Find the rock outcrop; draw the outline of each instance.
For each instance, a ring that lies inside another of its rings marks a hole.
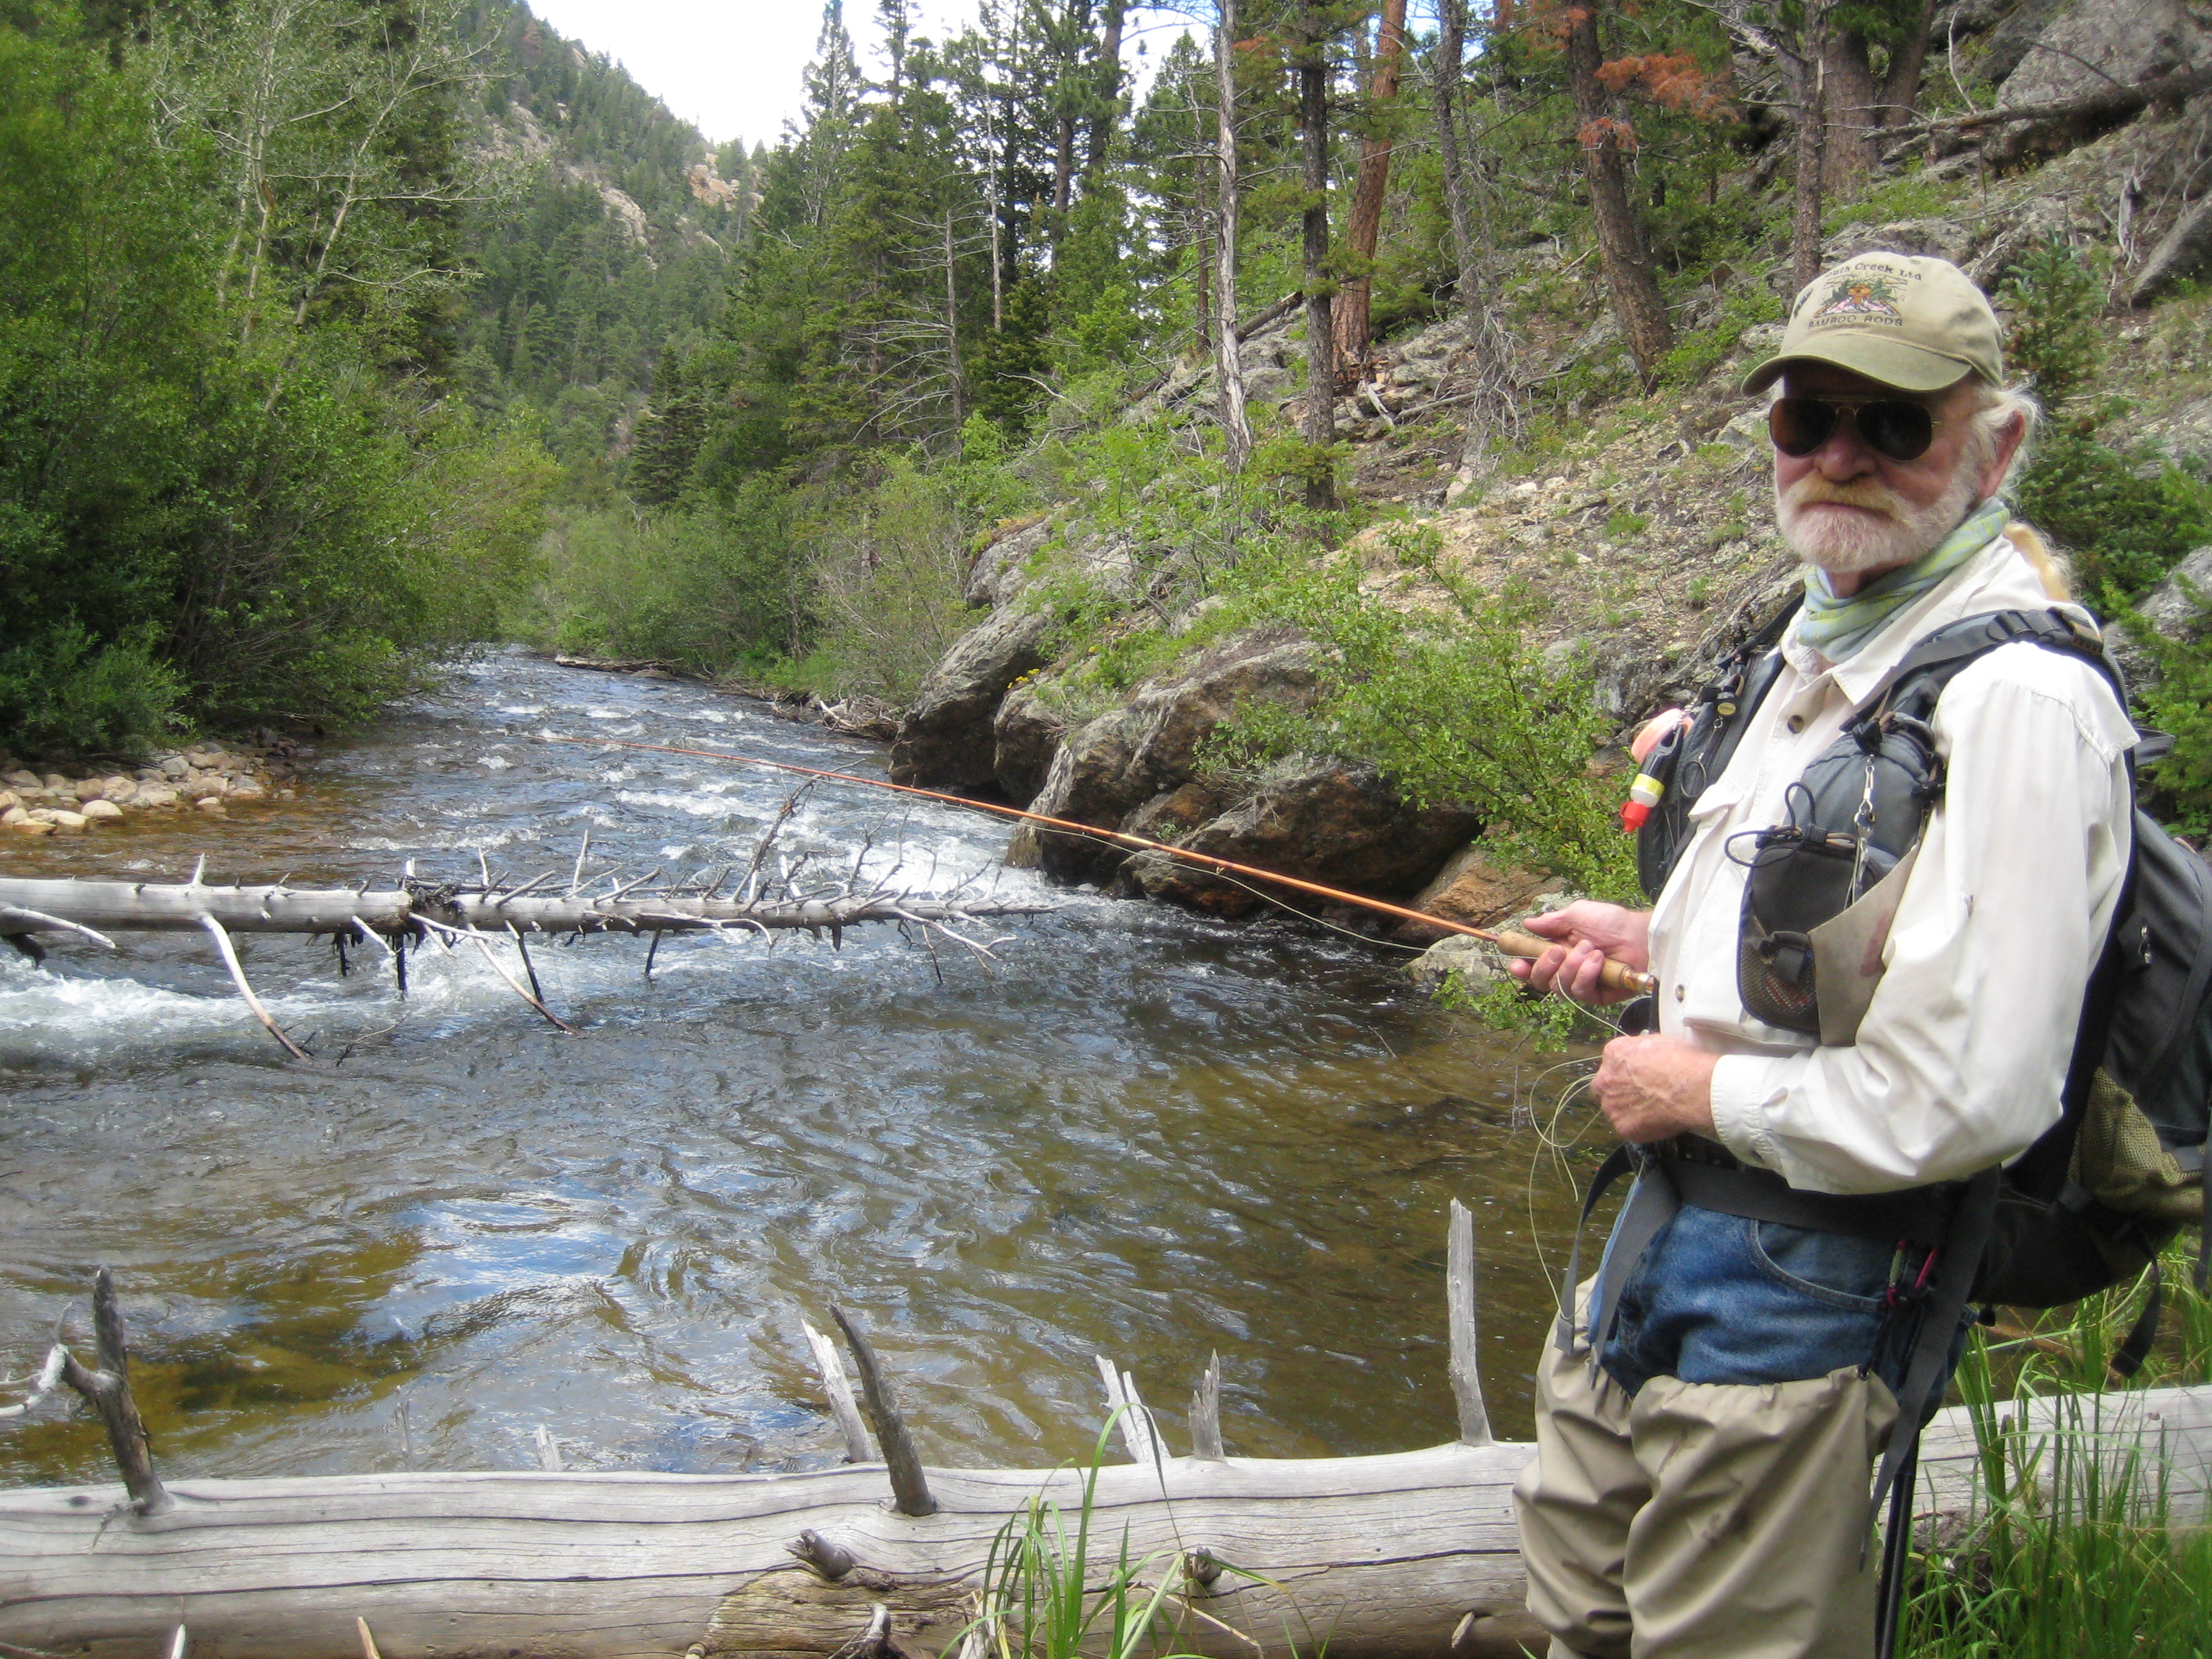
[[[2212,601],[2212,545],[2191,551],[2137,605],[2138,613],[2159,633],[2176,641],[2191,642],[2203,636],[2207,628],[2204,602]]]
[[[1017,602],[1002,607],[980,625],[960,638],[924,680],[913,706],[899,724],[891,750],[889,773],[893,781],[917,786],[959,791],[996,788],[994,724],[1003,696],[1018,680],[1045,665],[1054,619],[1042,611],[1025,610]]]
[[[1104,829],[1119,829],[1146,804],[1191,782],[1199,744],[1243,702],[1268,701],[1301,708],[1310,706],[1316,690],[1310,645],[1284,629],[1237,635],[1202,649],[1169,674],[1143,684],[1124,706],[1085,723],[1062,739],[1031,811]],[[1073,836],[1030,836],[1009,854],[1032,860],[1049,875],[1067,881],[1105,878],[1125,856],[1119,850]]]
[[[2068,100],[2115,88],[2136,86],[2206,60],[2207,34],[2179,0],[2080,0],[2044,29],[2004,81],[2000,103],[2005,108],[2023,108]]]
[[[1269,779],[1242,803],[1192,830],[1177,845],[1328,884],[1385,896],[1413,893],[1480,825],[1474,813],[1453,807],[1413,808],[1367,763],[1310,761]],[[1130,857],[1122,883],[1148,896],[1230,916],[1243,915],[1263,902],[1249,884],[1233,884],[1162,854],[1142,852]]]

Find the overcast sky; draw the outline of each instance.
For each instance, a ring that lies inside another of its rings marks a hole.
[[[800,106],[802,70],[811,58],[822,19],[819,0],[529,0],[533,10],[560,33],[622,63],[635,80],[717,143],[735,137],[772,144]],[[1128,61],[1133,70],[1158,58],[1187,24],[1163,14],[1133,16]],[[940,40],[974,17],[975,0],[918,0],[919,33]],[[871,69],[876,65],[872,0],[847,0],[847,22]]]

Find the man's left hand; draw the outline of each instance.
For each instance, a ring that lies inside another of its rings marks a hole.
[[[1672,1037],[1656,1035],[1619,1036],[1607,1044],[1591,1087],[1613,1128],[1625,1139],[1641,1146],[1686,1132],[1717,1139],[1711,1103],[1711,1084],[1718,1056]]]

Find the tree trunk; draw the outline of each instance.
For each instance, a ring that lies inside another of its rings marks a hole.
[[[1877,160],[1875,134],[1881,122],[1881,97],[1874,78],[1868,40],[1857,31],[1830,27],[1821,55],[1824,112],[1826,118],[1823,140],[1822,185],[1824,203],[1846,198],[1866,188]]]
[[[1820,272],[1822,244],[1822,186],[1826,124],[1824,68],[1828,0],[1805,0],[1802,44],[1794,64],[1797,107],[1792,232],[1792,302]]]
[[[118,1486],[0,1492],[0,1549],[9,1563],[0,1636],[9,1650],[156,1656],[184,1625],[194,1659],[359,1659],[362,1620],[383,1653],[544,1653],[584,1659],[855,1655],[872,1659],[947,1649],[975,1615],[973,1597],[998,1530],[1040,1493],[1073,1518],[1086,1471],[925,1470],[938,1512],[915,1519],[889,1511],[882,1465],[851,1464],[812,1474],[730,1476],[491,1471],[168,1482],[177,1508],[156,1517],[131,1515]],[[1484,1611],[1519,1607],[1525,1590],[1510,1490],[1534,1447],[1505,1443],[1340,1459],[1116,1462],[1098,1470],[1091,1516],[1094,1570],[1125,1547],[1146,1581],[1182,1580],[1164,1603],[1178,1649],[1250,1659],[1291,1631],[1323,1632],[1340,1659],[1490,1659],[1517,1651]],[[2066,1457],[2047,1451],[2037,1465],[2046,1486],[2057,1463],[2097,1462],[2113,1485],[2164,1498],[2177,1526],[2203,1519],[2212,1386],[2100,1396],[2092,1434],[2071,1424],[2064,1398],[2019,1402],[2022,1452],[2065,1437]],[[1917,1516],[1963,1518],[1978,1502],[1983,1467],[1966,1408],[1942,1412],[1923,1437]],[[861,1644],[878,1602],[890,1612],[886,1639]],[[1236,1567],[1204,1583],[1212,1562]]]
[[[1303,142],[1304,203],[1302,216],[1303,283],[1307,319],[1307,382],[1301,434],[1309,447],[1305,494],[1306,505],[1318,511],[1333,511],[1337,506],[1331,448],[1335,440],[1334,413],[1337,368],[1332,303],[1334,286],[1328,270],[1328,64],[1326,26],[1308,5],[1297,66],[1298,114]]]
[[[1125,0],[1108,0],[1103,16],[1100,53],[1098,101],[1090,124],[1086,172],[1086,179],[1094,183],[1106,167],[1121,93],[1121,55],[1124,29]]]
[[[1885,128],[1899,126],[1911,119],[1917,103],[1937,0],[1923,0],[1905,40],[1892,47],[1881,91],[1878,125]]]
[[[1214,345],[1218,412],[1224,434],[1225,463],[1232,472],[1241,472],[1249,459],[1254,441],[1249,419],[1237,324],[1237,257],[1239,240],[1239,189],[1234,57],[1237,21],[1237,0],[1219,0],[1219,21],[1214,41],[1217,63],[1217,155],[1215,234]]]
[[[1439,0],[1439,34],[1433,72],[1433,97],[1439,155],[1455,270],[1455,299],[1462,311],[1471,313],[1480,305],[1470,188],[1460,140],[1458,113],[1468,0]]]
[[[1638,373],[1648,386],[1656,380],[1658,364],[1673,343],[1673,331],[1656,281],[1641,221],[1630,199],[1621,139],[1624,125],[1611,114],[1610,101],[1596,73],[1602,61],[1594,5],[1584,5],[1568,14],[1576,19],[1565,39],[1566,59],[1603,267],[1626,339]]]
[[[1386,199],[1394,142],[1389,130],[1390,107],[1396,99],[1405,46],[1407,0],[1382,0],[1374,64],[1369,91],[1368,131],[1364,137],[1346,235],[1352,275],[1340,286],[1334,307],[1339,359],[1346,369],[1356,372],[1366,362],[1370,342],[1371,274]]]

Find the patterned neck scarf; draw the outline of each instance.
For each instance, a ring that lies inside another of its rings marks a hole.
[[[1805,572],[1805,601],[1794,626],[1794,635],[1832,664],[1846,659],[1862,647],[1896,615],[1924,595],[2002,533],[2012,514],[2008,503],[1994,496],[1984,502],[1932,550],[1913,563],[1893,571],[1842,598],[1834,593],[1828,574],[1814,566]]]

